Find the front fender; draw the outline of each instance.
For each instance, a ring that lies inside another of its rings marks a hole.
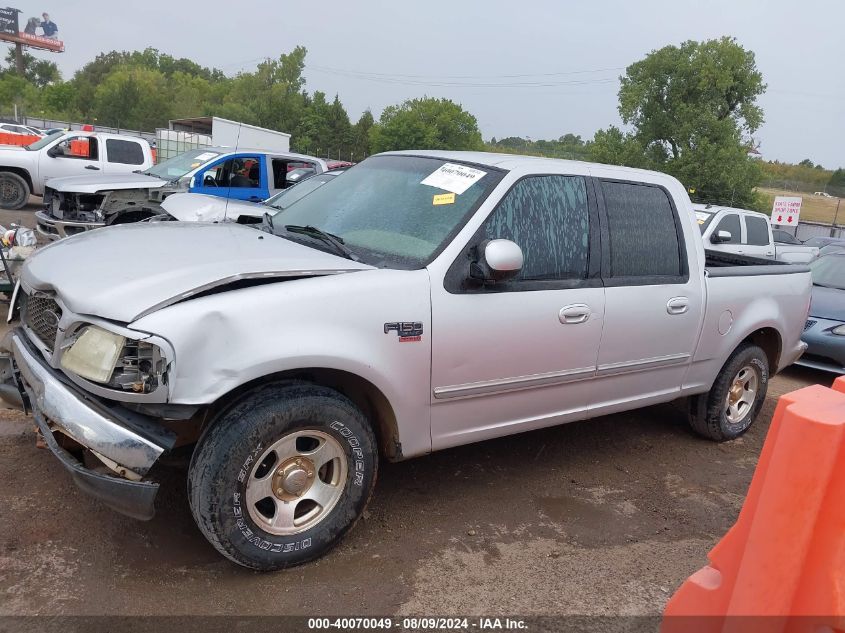
[[[404,455],[409,456],[431,451],[429,406],[430,398],[431,321],[429,283],[427,270],[407,271],[372,270],[324,277],[284,281],[216,294],[179,303],[136,321],[131,327],[165,337],[174,348],[176,370],[170,378],[170,402],[177,404],[209,405],[245,384],[268,375],[308,368],[332,369],[350,373],[369,381],[385,395],[394,411]],[[396,330],[385,328],[385,323],[421,322],[424,334],[402,342]]]

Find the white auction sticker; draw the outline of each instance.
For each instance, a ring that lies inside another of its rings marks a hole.
[[[696,211],[695,214],[697,220],[699,224],[703,224],[705,222],[711,217],[711,213]]]
[[[216,157],[219,154],[212,152],[206,152],[199,155],[195,158],[195,160],[202,161],[207,161]]]
[[[434,187],[460,195],[487,173],[477,169],[458,164],[446,163],[423,180],[422,179],[421,184]]]

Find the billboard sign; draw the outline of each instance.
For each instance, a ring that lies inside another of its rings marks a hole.
[[[64,43],[58,39],[59,28],[46,12],[36,17],[31,17],[22,24],[22,18],[19,17],[20,11],[15,8],[0,8],[0,41],[15,43],[34,48],[56,52],[64,52]]]
[[[802,197],[776,196],[771,215],[771,223],[777,225],[797,226],[799,220],[802,201]]]
[[[16,35],[20,32],[18,20],[18,10],[13,8],[0,8],[0,33]]]

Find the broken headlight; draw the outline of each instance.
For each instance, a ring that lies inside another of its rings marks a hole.
[[[166,362],[157,346],[151,343],[140,340],[129,339],[96,326],[91,325],[83,328],[62,356],[61,365],[64,369],[86,379],[116,390],[138,393],[149,393],[156,390],[164,380]]]
[[[62,355],[61,362],[62,368],[77,375],[97,383],[105,383],[109,381],[124,347],[126,338],[95,326],[89,326],[84,328],[67,351]]]

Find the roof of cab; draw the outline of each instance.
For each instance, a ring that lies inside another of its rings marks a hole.
[[[659,179],[677,180],[671,176],[661,172],[621,166],[552,158],[501,153],[462,151],[416,150],[403,150],[382,153],[385,155],[400,155],[419,156],[458,161],[493,167],[510,171],[519,168],[529,168],[535,170],[541,170],[545,166],[559,168],[563,165],[579,166],[581,171],[586,166],[593,166],[616,172],[620,175],[626,174],[632,177],[647,177],[652,180]]]

